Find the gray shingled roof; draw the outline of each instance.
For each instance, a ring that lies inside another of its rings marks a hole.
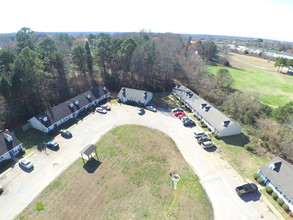
[[[14,135],[13,133],[7,130],[0,132],[0,155],[2,155],[6,153],[21,143]],[[12,137],[12,141],[8,141],[5,137],[8,137],[6,136],[10,136]]]
[[[292,201],[293,201],[293,165],[291,164],[279,157],[276,157],[259,168],[260,171],[265,174],[268,179],[270,179],[271,183],[277,187]]]
[[[133,101],[144,103],[146,99],[145,92],[150,93],[144,90],[142,90],[134,89],[122,87],[118,95],[118,98],[126,98],[130,100],[135,100]]]
[[[175,92],[183,99],[195,110],[207,121],[219,132],[224,129],[228,126],[233,124],[239,126],[241,129],[241,126],[236,123],[220,111],[218,110],[206,101],[197,95],[191,90],[183,85],[176,85],[174,89],[173,88],[173,92]],[[226,125],[225,127],[223,123],[227,124]]]
[[[108,90],[103,86],[99,86],[81,94],[70,99],[51,108],[35,116],[44,126],[49,127],[53,124],[68,116],[87,105],[93,101],[108,93]],[[42,120],[45,116],[46,118],[47,116],[46,121]],[[75,104],[76,101],[78,101],[78,104]],[[70,103],[72,107],[69,106]]]

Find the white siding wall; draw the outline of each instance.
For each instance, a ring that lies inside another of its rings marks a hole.
[[[150,92],[148,92],[147,95],[147,100],[145,101],[145,105],[146,105],[150,102],[153,97],[153,94]]]
[[[11,159],[11,157],[9,153],[9,152],[13,152],[12,153],[14,156],[19,153],[22,149],[22,144],[18,145],[11,150],[8,152],[0,156],[0,162],[4,161],[5,160]]]
[[[47,128],[38,120],[34,117],[32,118],[29,120],[28,120],[32,126],[34,128],[43,132],[47,133],[49,132],[48,128]]]

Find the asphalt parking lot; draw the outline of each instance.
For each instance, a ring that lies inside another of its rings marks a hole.
[[[162,131],[171,137],[177,145],[181,153],[199,177],[203,186],[209,197],[213,206],[215,219],[223,220],[230,219],[240,220],[271,219],[279,219],[262,200],[260,195],[246,200],[241,199],[235,192],[235,186],[241,185],[245,183],[241,176],[215,151],[210,152],[203,149],[197,143],[193,135],[193,131],[200,131],[198,126],[192,128],[183,126],[181,121],[174,117],[171,112],[162,109],[156,113],[147,110],[143,116],[137,114],[137,108],[124,105],[116,104],[112,106],[112,110],[106,114],[93,113],[88,116],[69,129],[74,136],[70,139],[63,138],[59,135],[55,139],[59,144],[61,148],[57,151],[47,150],[42,152],[36,151],[28,157],[35,164],[34,169],[30,172],[26,172],[17,165],[8,171],[0,177],[0,183],[4,186],[5,190],[0,199],[0,220],[9,220],[14,218],[19,213],[51,182],[78,158],[82,149],[89,144],[94,144],[101,136],[114,127],[125,124],[138,124],[158,129]]]

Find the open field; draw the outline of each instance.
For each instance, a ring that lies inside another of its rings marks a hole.
[[[242,69],[256,71],[260,71],[274,73],[280,73],[277,70],[278,68],[274,66],[274,62],[270,61],[257,57],[233,53],[229,53],[229,60],[230,64],[232,67]]]
[[[136,125],[125,125],[113,129],[103,136],[96,145],[100,162],[93,159],[84,166],[82,160],[78,159],[75,163],[52,183],[16,218],[24,220],[51,219],[57,220],[66,219],[181,219],[210,219],[212,215],[212,208],[203,191],[197,177],[183,158],[173,141],[163,133],[156,130]],[[172,182],[169,175],[171,171],[179,174],[181,178],[176,191],[172,189]],[[35,210],[37,205],[44,206],[44,210],[40,211]]]
[[[267,72],[260,70],[252,70],[242,69],[236,66],[231,68],[216,66],[209,66],[209,71],[212,73],[216,73],[220,68],[224,68],[228,69],[232,76],[235,81],[233,88],[244,92],[252,95],[258,97],[262,103],[275,107],[282,106],[293,100],[293,77],[285,74],[271,72]]]

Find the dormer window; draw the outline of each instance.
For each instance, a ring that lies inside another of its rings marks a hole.
[[[231,123],[230,122],[228,119],[227,121],[223,121],[223,126],[225,127],[229,127],[227,126]]]
[[[75,100],[74,103],[77,107],[79,105],[79,101],[77,100]]]
[[[208,105],[205,103],[203,104],[201,104],[201,108],[203,109]]]
[[[85,95],[87,99],[90,99],[91,97],[91,95],[89,94],[87,94]]]
[[[102,87],[103,91],[107,92],[106,91],[106,87],[104,86]]]
[[[49,119],[45,116],[41,119],[45,122],[49,121],[47,120]]]
[[[74,104],[72,102],[67,105],[71,108],[74,108]]]
[[[205,109],[206,113],[207,112],[210,110],[211,106],[206,106]]]
[[[5,134],[4,138],[5,136],[5,138],[8,142],[12,142],[13,141],[13,137],[11,135]]]

